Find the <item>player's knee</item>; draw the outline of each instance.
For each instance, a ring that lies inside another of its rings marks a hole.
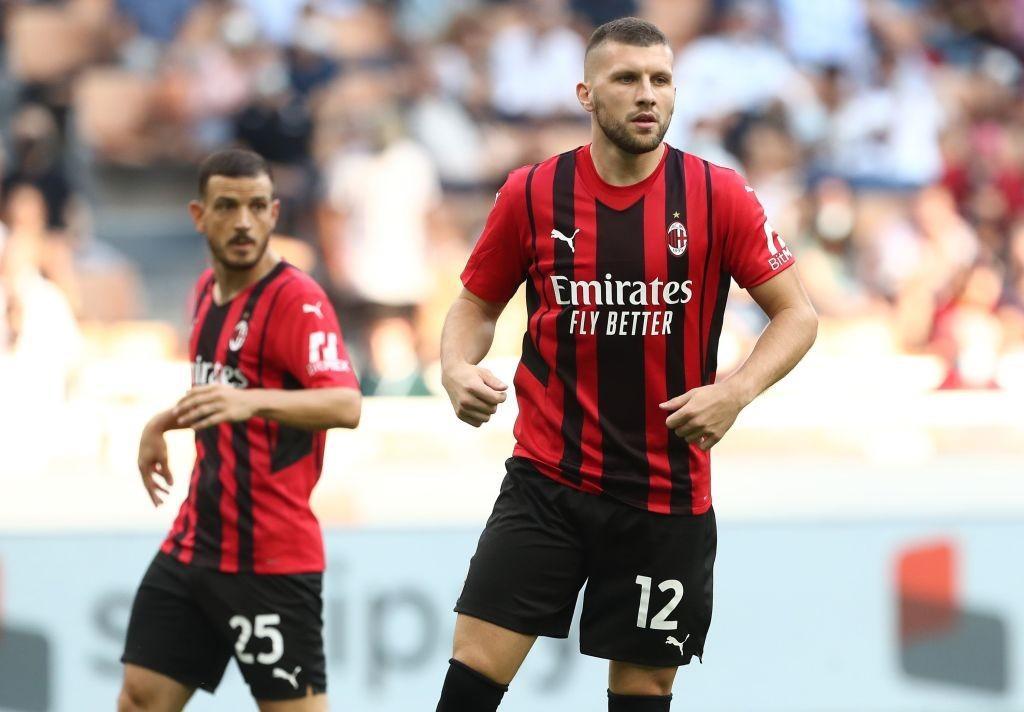
[[[652,668],[620,664],[613,664],[610,680],[610,690],[618,695],[641,696],[666,696],[671,694],[677,668]]]
[[[456,643],[453,652],[453,658],[468,668],[500,685],[508,685],[512,680],[507,669],[509,666],[502,661],[492,652],[482,645],[470,643]]]
[[[147,689],[145,685],[129,677],[125,679],[118,698],[118,712],[147,712],[156,709],[156,697],[152,690]]]
[[[117,708],[118,712],[142,712],[146,709],[144,699],[138,690],[130,685],[126,682],[122,688],[118,697],[118,703]]]

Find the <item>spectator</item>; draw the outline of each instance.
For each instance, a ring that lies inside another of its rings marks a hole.
[[[440,189],[436,171],[425,151],[405,136],[401,120],[397,113],[391,111],[375,115],[369,123],[370,143],[367,149],[347,149],[334,159],[328,173],[327,196],[330,205],[341,218],[334,234],[325,235],[324,249],[328,272],[335,288],[349,295],[357,312],[347,311],[353,321],[366,326],[382,308],[396,313],[411,321],[419,304],[425,300],[431,287],[431,237],[440,204]]]
[[[516,6],[518,12],[509,24],[494,35],[490,49],[491,105],[499,115],[511,119],[546,117],[578,113],[579,107],[574,87],[579,80],[585,46],[583,39],[570,25],[566,3],[562,0],[521,0]]]

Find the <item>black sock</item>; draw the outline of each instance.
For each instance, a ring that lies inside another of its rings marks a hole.
[[[609,712],[669,712],[672,694],[666,696],[644,695],[620,695],[608,691],[608,706]]]
[[[436,712],[495,712],[509,686],[497,683],[475,670],[453,658],[449,661],[450,665],[443,686]]]

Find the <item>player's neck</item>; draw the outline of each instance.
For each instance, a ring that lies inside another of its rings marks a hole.
[[[641,154],[632,154],[621,149],[605,137],[598,127],[599,136],[594,136],[590,149],[591,157],[598,175],[604,182],[614,186],[627,186],[641,182],[655,171],[661,161],[664,151],[664,144],[660,142],[654,150]]]
[[[240,293],[263,278],[282,260],[268,248],[258,263],[248,270],[231,270],[215,260],[213,266],[215,281],[214,299],[216,303],[223,304],[231,300]]]

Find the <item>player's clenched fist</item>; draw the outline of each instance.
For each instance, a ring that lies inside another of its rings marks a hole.
[[[219,383],[194,387],[181,399],[173,409],[178,425],[198,430],[225,422],[238,422],[247,420],[254,416],[254,408],[248,393],[244,390]]]
[[[442,377],[442,384],[448,394],[458,418],[473,426],[478,427],[489,420],[496,411],[499,404],[506,400],[508,386],[487,369],[466,363],[446,369]]]
[[[664,411],[674,411],[666,418],[666,426],[689,444],[696,444],[703,450],[708,450],[723,438],[725,434],[735,421],[739,413],[746,404],[740,394],[726,382],[695,388],[658,406]]]

